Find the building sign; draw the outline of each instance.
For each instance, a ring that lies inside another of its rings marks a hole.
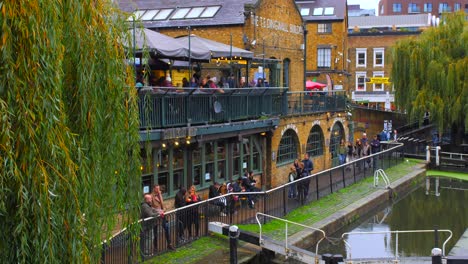
[[[283,136],[285,132],[289,129],[293,129],[296,133],[297,135],[298,133],[298,127],[297,129],[296,125],[292,124],[290,124],[286,125],[282,130],[281,133],[281,137]]]
[[[368,83],[375,84],[391,84],[391,82],[389,82],[389,77],[373,77],[371,78],[366,78],[366,82]]]
[[[283,22],[276,20],[253,15],[252,13],[251,18],[252,24],[258,27],[262,27],[263,28],[276,30],[290,33],[303,35],[303,27],[300,25],[289,24],[285,22]]]

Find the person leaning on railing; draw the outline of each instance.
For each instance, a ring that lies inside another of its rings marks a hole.
[[[164,216],[164,203],[162,195],[160,188],[160,186],[156,184],[153,188],[153,192],[151,194],[151,207],[155,209],[159,214],[159,218],[161,219],[161,223],[164,230],[167,243],[167,247],[172,250],[175,249],[171,243],[170,233],[169,230],[169,226]],[[155,243],[157,238],[156,233],[157,233],[155,228]]]
[[[189,235],[191,239],[198,238],[200,234],[199,233],[200,224],[199,221],[200,216],[199,215],[199,207],[197,206],[191,206],[187,212],[188,213],[187,218],[187,224]],[[196,189],[194,185],[192,185],[189,189],[187,194],[186,195],[186,204],[189,205],[197,203],[201,201],[202,200],[198,194],[197,195]],[[193,223],[195,226],[195,235],[193,235],[192,231],[192,227]]]

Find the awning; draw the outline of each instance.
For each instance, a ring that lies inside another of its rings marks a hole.
[[[189,49],[188,45],[184,45],[179,41],[173,38],[149,29],[141,29],[137,28],[139,29],[135,29],[135,48],[138,53],[142,53],[144,46],[149,50],[147,51],[156,53],[157,57],[174,59],[181,60],[188,60],[189,57],[194,60],[209,60],[211,56],[210,51],[206,49],[202,49],[194,46]],[[129,33],[133,37],[133,29],[132,28]]]
[[[191,49],[196,48],[209,50],[212,58],[219,58],[224,57],[228,58],[233,57],[241,57],[244,59],[251,59],[253,56],[253,52],[249,51],[229,45],[218,42],[204,38],[194,35],[190,35],[190,45]],[[188,47],[189,40],[189,36],[180,37],[175,39],[185,47]]]

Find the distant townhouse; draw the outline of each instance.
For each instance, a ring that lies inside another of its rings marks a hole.
[[[409,1],[401,0],[380,0],[378,6],[379,10],[378,12],[379,16],[398,15],[413,14],[430,13],[439,16],[443,13],[450,12],[456,12],[460,10],[465,10],[463,11],[468,12],[468,0],[445,0],[441,1],[423,0],[413,0]]]

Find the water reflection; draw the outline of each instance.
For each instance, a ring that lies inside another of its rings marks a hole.
[[[331,236],[340,238],[343,232],[371,232],[433,229],[436,225],[439,229],[451,229],[454,235],[445,248],[447,255],[468,226],[468,182],[451,179],[440,180],[435,191],[436,182],[433,178],[429,184],[431,188],[426,195],[426,183],[396,203],[389,206],[361,222]],[[336,244],[321,242],[319,250],[321,254],[325,253],[340,254],[348,257],[347,253],[351,253],[353,258],[372,258],[394,257],[396,248],[396,234],[374,234],[370,235],[350,235],[348,241],[352,249],[346,249],[342,241]],[[398,234],[398,256],[403,257],[430,256],[430,251],[435,245],[435,238],[433,233],[425,234]],[[448,237],[448,233],[439,233],[437,246],[441,248],[443,243]]]

